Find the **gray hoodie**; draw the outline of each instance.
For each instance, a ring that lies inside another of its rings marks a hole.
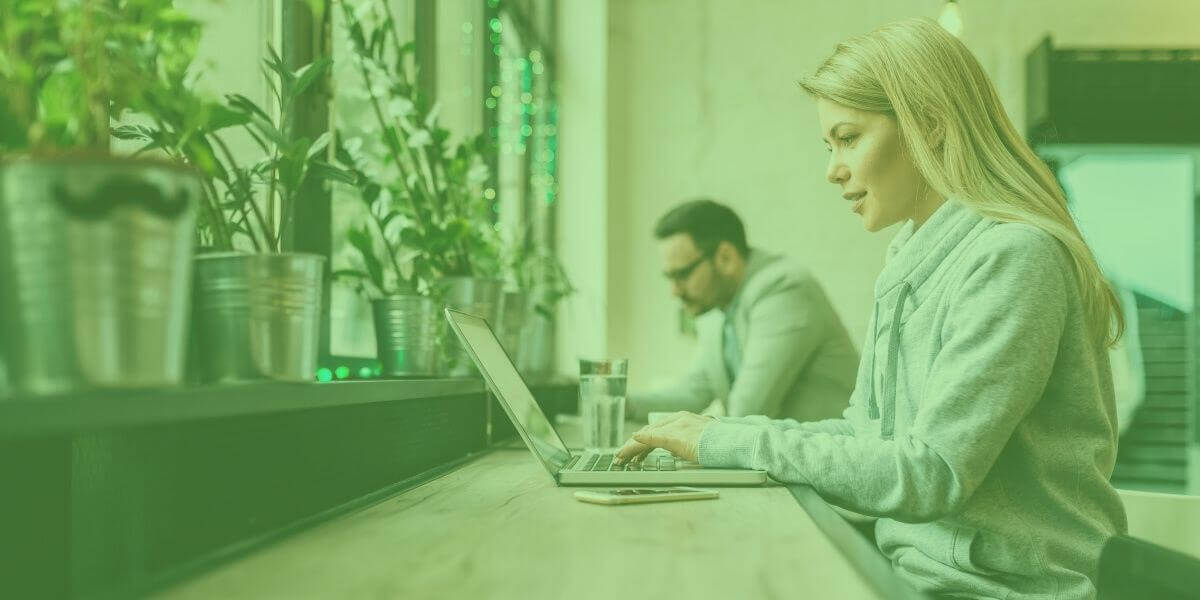
[[[754,417],[725,419],[706,427],[699,443],[699,461],[706,466],[765,468],[776,480],[810,485],[829,503],[876,518],[877,545],[899,574],[921,590],[978,598],[1079,599],[1095,597],[1094,576],[1100,548],[1108,537],[1126,530],[1125,513],[1109,478],[1115,462],[1117,438],[1113,391],[1106,350],[1090,332],[1068,252],[1052,236],[1025,224],[999,224],[950,199],[916,232],[909,221],[891,244],[887,264],[876,282],[874,313],[864,347],[856,387],[843,418],[810,423]]]

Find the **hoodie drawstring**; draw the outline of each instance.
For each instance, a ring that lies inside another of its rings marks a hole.
[[[878,302],[873,303],[872,332],[870,353],[870,368],[869,372],[868,415],[871,420],[880,418],[879,410],[875,395],[875,360],[877,348],[878,334]]]
[[[887,369],[884,374],[884,380],[885,392],[883,404],[883,414],[881,422],[881,434],[884,439],[890,439],[894,431],[896,391],[898,376],[898,363],[901,319],[906,300],[911,292],[911,285],[906,281],[900,291],[893,317],[888,347],[889,352]]]

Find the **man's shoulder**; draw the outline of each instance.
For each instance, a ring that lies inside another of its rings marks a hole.
[[[758,297],[777,293],[802,292],[807,288],[820,286],[805,264],[794,258],[784,255],[767,253],[756,249],[754,258],[759,264],[746,280],[743,295],[750,297]]]

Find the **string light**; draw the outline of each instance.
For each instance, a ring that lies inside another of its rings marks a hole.
[[[492,54],[498,58],[498,69],[489,72],[491,81],[485,82],[486,95],[484,105],[489,114],[488,141],[504,156],[529,154],[529,180],[532,197],[541,199],[548,207],[557,201],[557,107],[552,90],[546,78],[548,71],[543,51],[535,47],[523,55],[513,55],[503,43],[506,28],[500,16],[501,0],[488,0],[487,28]],[[484,192],[485,198],[494,201],[493,211],[499,213],[500,205],[495,188],[489,186]],[[515,96],[512,103],[505,100],[506,90]]]
[[[960,38],[963,30],[963,22],[960,8],[956,0],[947,0],[942,9],[937,22],[946,30],[953,35]]]

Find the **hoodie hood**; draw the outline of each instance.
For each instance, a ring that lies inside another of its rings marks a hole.
[[[942,265],[955,249],[979,235],[991,222],[952,197],[946,200],[918,230],[912,221],[907,221],[889,245],[885,266],[876,281],[870,345],[863,351],[869,354],[869,375],[868,414],[871,419],[880,419],[880,433],[885,440],[893,437],[902,323],[906,306],[912,304],[914,308],[920,304],[917,290],[936,273],[945,274],[948,270]],[[891,314],[885,326],[889,337],[883,349],[876,348],[880,334],[880,314]],[[879,380],[881,401],[876,395],[876,358],[882,352],[887,362]]]

